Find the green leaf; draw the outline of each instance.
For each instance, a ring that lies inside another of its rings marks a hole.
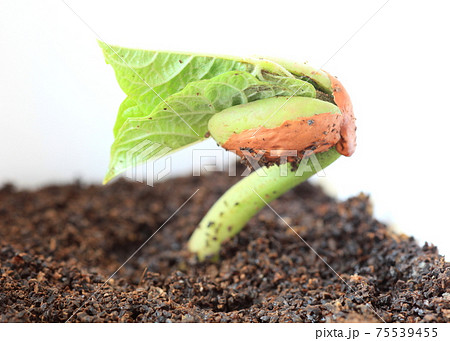
[[[139,106],[131,112],[120,109],[114,130],[115,136],[128,117],[148,114],[159,104],[169,96],[180,91],[190,82],[214,77],[231,70],[250,71],[255,67],[251,64],[247,63],[238,58],[217,56],[195,55],[186,53],[151,51],[118,47],[99,42],[104,54],[106,62],[113,67],[119,84],[128,97],[122,106],[128,109],[130,102],[135,101]]]
[[[109,170],[105,180],[106,182],[127,168],[134,165],[127,161],[127,153],[140,143],[144,143],[146,151],[139,162],[158,157],[160,149],[173,151],[204,139],[207,128],[208,121],[214,114],[232,106],[267,98],[279,96],[298,96],[315,97],[314,81],[307,77],[303,80],[298,73],[294,76],[287,67],[263,58],[244,58],[225,56],[202,55],[179,52],[151,51],[118,47],[99,42],[104,54],[106,62],[112,65],[119,83],[127,97],[121,105],[114,128],[115,140],[111,149],[111,158]],[[147,142],[161,147],[149,152]]]
[[[99,44],[103,51],[106,62],[112,66],[115,72],[118,82],[122,89],[128,96],[121,105],[114,128],[114,133],[116,137],[118,132],[127,119],[131,117],[145,117],[159,104],[169,96],[180,91],[191,82],[214,77],[229,71],[248,71],[262,80],[279,81],[284,78],[286,82],[292,82],[294,76],[289,72],[296,71],[296,76],[308,76],[304,78],[309,82],[309,77],[315,78],[311,75],[312,71],[302,66],[303,73],[299,75],[299,68],[293,68],[290,64],[282,65],[270,60],[259,58],[243,58],[227,56],[201,55],[189,53],[160,51],[153,51],[125,48],[104,43],[99,41]],[[269,75],[275,76],[279,75],[278,79],[268,80]]]
[[[227,108],[262,99],[280,96],[289,96],[294,94],[306,97],[315,97],[315,88],[307,82],[295,78],[283,77],[276,81],[270,80],[262,81],[250,73],[241,71],[229,71],[210,79],[191,82],[180,91],[166,98],[165,102],[158,104],[150,114],[139,118],[134,117],[136,108],[140,108],[140,102],[145,100],[145,94],[135,100],[128,98],[121,107],[122,115],[130,117],[122,124],[111,149],[111,159],[109,169],[104,181],[106,182],[125,170],[139,163],[159,157],[162,149],[173,152],[185,146],[204,140],[209,119],[215,114]],[[136,150],[136,146],[142,146],[142,150]]]
[[[135,118],[144,116],[139,109],[138,105],[134,96],[129,96],[120,104],[118,115],[113,130],[115,138],[118,132],[124,123],[128,118]]]
[[[231,70],[248,70],[248,64],[242,63],[235,59],[220,57],[196,55],[186,53],[153,51],[125,48],[108,45],[100,41],[99,44],[103,50],[106,62],[112,65],[115,71],[118,82],[122,89],[127,95],[138,96],[145,94],[149,92],[154,93],[150,88],[159,94],[162,99],[183,89],[190,82],[203,79],[208,79]]]
[[[328,94],[332,94],[331,82],[327,74],[323,71],[319,69],[314,68],[310,66],[306,63],[300,63],[284,59],[278,58],[270,58],[271,61],[286,69],[289,72],[298,77],[311,83],[316,86],[316,88]]]

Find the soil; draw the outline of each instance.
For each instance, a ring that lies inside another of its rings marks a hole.
[[[200,263],[186,250],[186,243],[195,226],[213,203],[237,179],[216,173],[212,176],[175,179],[152,187],[122,180],[107,186],[89,186],[78,183],[64,186],[51,186],[35,191],[19,191],[9,184],[0,189],[0,322],[11,322],[207,322],[381,322],[450,322],[450,268],[433,245],[419,246],[412,237],[397,234],[372,217],[372,209],[368,197],[362,194],[341,203],[323,193],[320,189],[307,183],[295,188],[271,205],[293,229],[289,227],[268,208],[261,211],[238,236],[225,243],[219,263]],[[199,188],[199,192],[105,284],[106,280]],[[301,240],[300,235],[339,275],[332,270]]]

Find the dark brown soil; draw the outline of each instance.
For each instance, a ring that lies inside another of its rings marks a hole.
[[[432,246],[419,247],[412,238],[394,233],[373,218],[368,198],[362,195],[339,203],[311,185],[305,183],[273,203],[273,207],[318,253],[340,275],[341,279],[280,219],[267,208],[257,215],[239,235],[224,245],[219,264],[199,264],[186,250],[186,243],[195,226],[215,200],[237,179],[216,174],[212,176],[172,180],[152,188],[142,184],[120,181],[106,187],[74,185],[47,187],[38,191],[16,191],[11,185],[0,188],[0,321],[65,322],[75,313],[70,322],[136,321],[179,322],[209,321],[222,322],[333,322],[380,321],[380,317],[388,322],[448,322],[450,318],[450,267]],[[198,187],[199,192],[103,287],[105,281]]]

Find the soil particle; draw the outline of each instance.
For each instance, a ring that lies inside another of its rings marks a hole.
[[[195,226],[218,197],[239,178],[216,174],[212,176],[176,179],[151,187],[121,180],[107,186],[85,186],[78,183],[65,186],[51,186],[35,191],[18,191],[9,184],[0,189],[0,322],[65,322],[123,322],[344,322],[381,321],[371,308],[386,322],[450,322],[450,268],[434,247],[427,244],[421,248],[411,237],[395,234],[372,217],[372,210],[368,199],[364,194],[339,203],[327,196],[318,188],[306,183],[294,189],[271,205],[292,226],[292,230],[269,209],[262,210],[238,236],[224,244],[219,263],[199,263],[186,251],[186,243]],[[106,279],[199,187],[199,192],[104,286]],[[298,238],[297,233],[341,276],[342,280]]]

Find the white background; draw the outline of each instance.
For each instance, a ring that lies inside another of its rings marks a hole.
[[[450,335],[450,324],[430,324],[408,323],[407,326],[395,324],[351,323],[318,324],[308,323],[286,323],[281,325],[274,323],[253,323],[249,324],[239,323],[222,324],[216,323],[204,324],[192,323],[161,324],[139,323],[134,324],[128,323],[113,323],[109,324],[91,323],[77,324],[73,323],[63,324],[21,324],[19,329],[17,324],[9,323],[1,324],[2,336],[10,336],[16,340],[53,341],[59,341],[63,338],[67,341],[92,340],[97,338],[101,340],[115,341],[132,340],[147,338],[160,338],[166,340],[183,340],[210,341],[212,338],[217,341],[229,341],[231,335],[238,335],[239,339],[264,341],[283,340],[328,340],[339,339],[335,337],[326,337],[327,331],[337,335],[341,331],[344,337],[340,339],[347,340],[347,336],[356,336],[356,332],[360,333],[358,337],[348,339],[364,341],[388,340],[385,333],[384,329],[380,332],[380,328],[387,328],[392,341],[393,329],[396,329],[397,335],[401,335],[401,328],[405,328],[405,334],[409,336],[408,329],[413,328],[414,332],[421,329],[422,335],[426,335],[425,328],[430,336],[435,335],[434,328],[438,336],[425,338],[418,335],[407,337],[408,341],[428,340],[439,341],[448,340]],[[402,340],[407,338],[397,338]]]
[[[450,27],[446,2],[391,0],[380,10],[385,1],[220,1],[67,1],[68,5],[88,24],[83,23],[62,1],[26,1],[0,0],[0,184],[10,181],[24,188],[72,181],[78,177],[87,182],[100,182],[107,168],[113,125],[118,107],[124,96],[116,82],[112,68],[105,63],[96,39],[100,37],[107,42],[132,47],[217,53],[246,56],[251,55],[277,56],[303,61],[324,69],[339,77],[351,95],[358,121],[358,147],[354,157],[341,159],[325,171],[328,189],[343,198],[363,192],[371,194],[378,217],[406,233],[439,245],[441,252],[450,255],[448,207],[450,186],[448,161],[450,57],[448,35]],[[177,174],[188,171],[190,152],[185,152],[178,160]]]

